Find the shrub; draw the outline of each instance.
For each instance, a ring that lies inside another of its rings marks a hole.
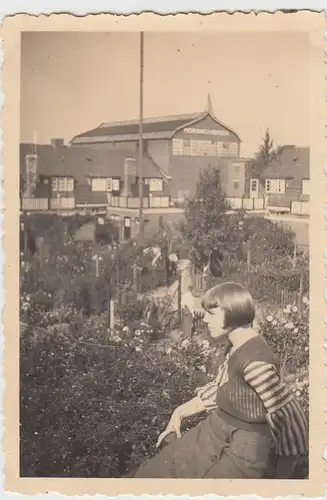
[[[308,370],[309,358],[309,312],[308,299],[304,297],[302,306],[292,305],[286,306],[281,313],[273,315],[268,315],[261,326],[262,333],[272,347],[280,358],[282,371],[288,373],[297,371],[301,369]]]
[[[204,366],[206,358],[201,347],[184,339],[171,348],[165,341],[159,344],[152,341],[152,329],[144,323],[134,330],[122,326],[109,334],[100,323],[95,331],[87,322],[75,335],[69,326],[54,325],[43,332],[27,329],[22,336],[20,353],[21,365],[21,404],[20,408],[21,430],[21,475],[44,477],[120,477],[136,467],[155,451],[155,443],[159,433],[163,430],[174,408],[194,395],[195,388],[205,381]]]

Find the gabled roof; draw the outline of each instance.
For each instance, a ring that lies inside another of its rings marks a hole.
[[[21,172],[25,167],[24,159],[27,154],[31,154],[36,150],[38,157],[38,174],[46,176],[69,176],[73,177],[79,182],[85,181],[85,177],[122,177],[124,172],[124,159],[134,157],[131,151],[100,149],[94,149],[86,147],[66,147],[56,148],[50,145],[20,144],[20,162]],[[143,163],[143,173],[144,177],[164,177],[164,174],[158,165],[149,157],[144,154]]]
[[[228,126],[219,121],[209,112],[205,111],[206,112],[149,118],[143,119],[143,139],[171,139],[175,133],[187,126],[195,123],[209,116],[214,121],[234,134],[240,140],[238,134]],[[91,142],[101,142],[139,140],[139,120],[131,120],[129,121],[120,121],[108,123],[103,123],[97,127],[76,136],[71,140],[71,144],[79,144]]]
[[[295,178],[310,179],[310,147],[282,146],[279,158],[272,161],[262,173],[260,177],[263,179],[272,178]]]

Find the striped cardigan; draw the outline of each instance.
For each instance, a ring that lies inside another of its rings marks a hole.
[[[198,390],[198,394],[207,411],[213,410],[222,411],[227,418],[234,418],[240,427],[256,429],[267,423],[276,445],[276,451],[277,455],[294,456],[308,452],[308,427],[306,419],[300,406],[280,377],[276,361],[270,348],[261,336],[257,336],[245,343],[233,353],[226,355],[224,363],[220,366],[216,379]]]

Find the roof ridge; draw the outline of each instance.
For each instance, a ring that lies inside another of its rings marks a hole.
[[[142,119],[143,123],[148,123],[164,121],[171,121],[190,118],[191,119],[204,114],[203,110],[202,112],[197,112],[180,114],[168,115],[157,116],[145,117]],[[129,125],[134,125],[139,123],[140,119],[135,118],[135,119],[106,122],[102,122],[99,126],[94,128],[103,128],[112,126]]]

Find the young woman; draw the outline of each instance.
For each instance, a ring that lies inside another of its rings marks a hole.
[[[215,381],[199,389],[193,399],[178,407],[173,413],[165,431],[159,436],[157,447],[170,434],[175,433],[179,437],[137,470],[135,478],[261,478],[268,477],[271,470],[271,450],[279,456],[277,471],[277,478],[291,478],[293,464],[298,456],[307,452],[308,432],[306,419],[299,405],[280,378],[278,363],[271,349],[265,341],[252,327],[255,314],[252,297],[244,287],[236,283],[225,283],[214,287],[207,292],[201,302],[206,313],[204,319],[213,338],[228,340],[229,345],[225,355],[225,361],[220,367]],[[180,430],[182,419],[204,411],[209,413],[208,417],[182,436]]]

